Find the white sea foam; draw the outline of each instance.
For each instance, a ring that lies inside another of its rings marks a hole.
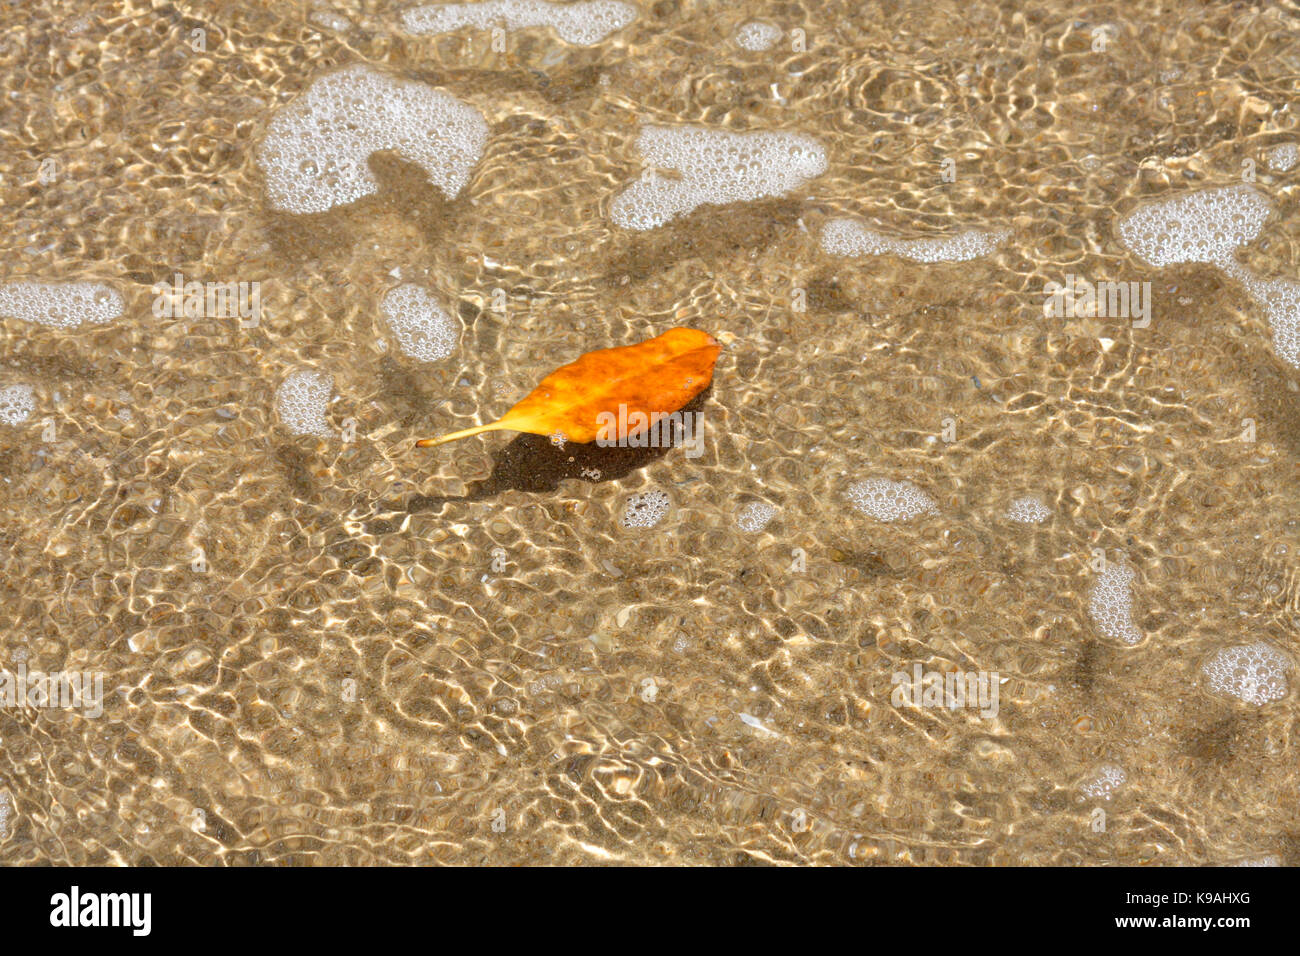
[[[1113,764],[1104,764],[1092,771],[1079,785],[1079,789],[1085,798],[1110,800],[1113,795],[1127,783],[1127,773],[1123,768]]]
[[[1089,613],[1099,631],[1106,637],[1131,645],[1139,643],[1142,639],[1142,634],[1133,621],[1133,606],[1132,585],[1136,578],[1136,572],[1128,566],[1119,564],[1108,564],[1098,576],[1090,593]]]
[[[488,137],[488,125],[479,111],[448,94],[420,83],[396,79],[365,65],[357,65],[319,77],[303,95],[280,111],[271,121],[256,158],[264,172],[270,205],[294,213],[318,213],[374,194],[378,185],[366,161],[376,151],[391,150],[426,170],[432,183],[451,199],[466,185],[472,168],[482,156]]]
[[[740,133],[696,127],[645,126],[639,135],[636,146],[651,168],[616,197],[611,207],[611,219],[621,227],[640,230],[652,229],[705,204],[725,204],[783,195],[827,170],[826,150],[815,140],[802,134],[781,132]],[[676,170],[677,176],[665,176],[659,169]]]
[[[1287,279],[1258,278],[1235,258],[1238,249],[1258,236],[1273,207],[1269,198],[1245,184],[1191,193],[1153,203],[1134,211],[1119,224],[1119,236],[1132,251],[1157,266],[1188,262],[1211,263],[1242,283],[1248,294],[1265,313],[1270,325],[1275,353],[1292,365],[1300,368],[1300,283]]]
[[[638,11],[634,5],[616,0],[581,0],[571,3],[551,3],[544,0],[482,0],[482,2],[426,5],[407,10],[402,15],[402,25],[407,32],[419,35],[448,33],[467,26],[483,29],[500,27],[508,31],[538,27],[552,27],[559,37],[569,43],[586,46],[594,45],[634,21]]]
[[[740,509],[736,516],[736,523],[741,530],[750,533],[757,533],[762,531],[776,514],[776,509],[771,505],[765,502],[751,502]]]
[[[318,26],[338,32],[346,32],[351,29],[352,23],[348,18],[330,9],[318,7],[313,9],[309,15],[309,20]]]
[[[1228,695],[1251,704],[1261,705],[1283,698],[1288,692],[1287,672],[1292,668],[1293,662],[1286,654],[1267,642],[1260,641],[1247,645],[1241,645],[1221,650],[1202,666],[1202,671],[1210,689],[1216,693]]]
[[[457,347],[461,327],[442,307],[430,291],[418,285],[407,283],[388,291],[381,303],[381,310],[403,353],[422,361],[430,362],[446,358]]]
[[[657,525],[668,512],[671,506],[671,500],[666,493],[658,489],[653,489],[648,491],[631,495],[627,502],[620,522],[624,528],[649,528]]]
[[[1031,524],[1041,523],[1051,517],[1051,512],[1043,503],[1039,497],[1030,495],[1021,497],[1012,502],[1006,514],[1006,518],[1020,523]]]
[[[871,229],[853,219],[839,218],[829,221],[823,228],[821,242],[822,250],[834,255],[858,257],[886,255],[893,255],[924,263],[967,261],[990,255],[1010,236],[1010,230],[990,230],[970,229],[949,236],[910,240],[899,239]]]
[[[937,508],[933,500],[923,491],[911,482],[882,479],[869,479],[853,483],[848,490],[848,497],[859,511],[883,522],[890,522],[909,519],[925,513],[937,513]]]
[[[1121,241],[1132,251],[1153,265],[1160,267],[1180,263],[1210,263],[1222,266],[1233,261],[1236,250],[1258,236],[1272,208],[1269,198],[1249,185],[1239,185],[1207,189],[1154,202],[1139,207],[1119,222],[1118,231]]]
[[[35,407],[35,394],[32,386],[23,383],[0,388],[0,423],[13,426],[17,426],[28,419]]]
[[[1257,277],[1238,262],[1234,260],[1223,265],[1224,271],[1241,282],[1250,297],[1265,313],[1271,329],[1274,351],[1283,359],[1294,366],[1300,367],[1300,282],[1286,279],[1265,279]]]
[[[326,410],[333,391],[333,378],[326,373],[310,369],[300,369],[287,376],[277,390],[277,408],[282,422],[293,433],[301,435],[312,435],[323,438],[333,437],[333,433],[325,417]]]
[[[67,329],[75,328],[83,324],[103,324],[122,316],[124,305],[122,295],[111,286],[96,282],[46,282],[31,280],[16,280],[0,285],[0,318],[10,317],[43,325]]]
[[[1295,143],[1285,143],[1274,147],[1268,154],[1267,161],[1270,168],[1277,172],[1287,172],[1294,168],[1300,159],[1300,150]]]
[[[764,51],[769,49],[780,39],[782,32],[779,28],[768,22],[757,20],[750,20],[742,24],[736,31],[735,38],[738,45],[747,50],[754,51]]]

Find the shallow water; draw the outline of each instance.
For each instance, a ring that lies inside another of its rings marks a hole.
[[[0,316],[0,388],[30,388],[0,432],[0,668],[103,674],[103,714],[44,706],[0,708],[0,860],[8,863],[171,864],[1201,864],[1299,861],[1296,689],[1244,701],[1217,690],[1201,668],[1225,649],[1263,641],[1289,663],[1296,653],[1300,373],[1273,349],[1269,318],[1239,277],[1205,263],[1151,267],[1122,243],[1116,224],[1147,202],[1250,180],[1273,208],[1260,236],[1236,254],[1251,276],[1294,279],[1300,270],[1297,170],[1273,171],[1268,151],[1295,140],[1300,16],[1293,4],[714,3],[640,0],[637,20],[589,47],[566,43],[547,27],[510,31],[500,51],[486,30],[408,36],[395,2],[328,3],[39,3],[0,6],[0,280],[101,281],[122,294],[120,318],[70,329]],[[346,207],[301,216],[272,209],[256,154],[273,117],[328,71],[358,62],[446,91],[484,115],[488,146],[454,200],[393,153],[371,157],[379,192]],[[422,451],[412,441],[497,418],[549,371],[587,351],[646,339],[676,325],[705,329],[727,345],[704,398],[705,452],[597,450],[493,433]],[[707,206],[642,232],[614,224],[612,202],[641,172],[642,125],[799,132],[825,147],[826,171],[777,196]],[[404,281],[431,289],[463,329],[451,356],[428,363],[403,355],[380,303]],[[202,282],[260,282],[262,321],[154,316],[152,286],[177,274]],[[1044,284],[1068,280],[1150,282],[1151,319],[1044,315]],[[997,675],[997,714],[894,702],[893,674],[925,670]],[[281,382],[304,369],[329,379],[322,434],[293,435],[276,409]],[[914,261],[899,244],[970,231],[1007,232],[1004,242],[965,261]],[[831,256],[818,240],[835,218],[854,219],[895,243],[884,256]],[[852,487],[906,481],[920,494],[896,521],[858,509]],[[1110,627],[1089,609],[1106,566],[1132,599]],[[744,50],[735,31],[757,17],[783,32],[769,50]],[[1037,524],[1006,517],[1028,495],[1051,513]],[[348,19],[320,27],[313,9]]]

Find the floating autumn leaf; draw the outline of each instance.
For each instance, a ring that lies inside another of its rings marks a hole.
[[[416,443],[418,447],[430,447],[491,430],[512,430],[547,436],[562,435],[565,440],[581,443],[611,439],[622,441],[647,430],[664,417],[684,407],[710,384],[721,345],[707,333],[690,328],[674,328],[656,337],[634,345],[598,350],[586,354],[546,376],[535,389],[497,421]]]

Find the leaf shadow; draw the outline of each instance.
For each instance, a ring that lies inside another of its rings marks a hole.
[[[545,436],[521,433],[493,454],[493,468],[487,477],[471,483],[466,494],[457,496],[416,494],[404,501],[386,500],[377,503],[377,512],[392,515],[386,518],[375,517],[366,527],[370,533],[383,533],[399,529],[401,516],[419,513],[442,513],[448,504],[486,500],[507,491],[542,493],[555,491],[563,480],[576,479],[595,484],[618,480],[652,463],[682,444],[682,434],[673,432],[668,443],[655,447],[602,446],[596,443],[567,443],[560,447]],[[712,384],[679,411],[700,414],[712,391]]]

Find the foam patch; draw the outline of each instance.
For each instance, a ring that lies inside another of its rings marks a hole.
[[[880,479],[867,479],[853,484],[848,490],[848,496],[858,511],[883,522],[890,522],[909,519],[925,513],[937,513],[937,508],[933,500],[924,492],[911,482]]]
[[[665,492],[657,489],[652,490],[630,496],[625,507],[621,520],[622,528],[650,528],[658,524],[668,512],[671,506],[671,500]]]
[[[1203,665],[1202,671],[1210,690],[1258,706],[1284,698],[1288,691],[1287,673],[1294,664],[1288,656],[1267,642],[1260,641],[1252,644],[1222,649]]]
[[[763,21],[752,20],[744,23],[736,30],[735,39],[738,45],[747,50],[756,52],[770,49],[781,37],[782,31],[774,25]]]
[[[0,285],[0,318],[9,317],[42,325],[66,329],[76,328],[83,324],[104,324],[121,316],[124,308],[123,298],[117,290],[105,284],[92,282],[44,282],[29,280],[17,280]]]
[[[1275,147],[1268,153],[1267,160],[1270,169],[1277,172],[1287,172],[1294,168],[1300,160],[1300,150],[1295,143],[1285,143]]]
[[[295,434],[329,438],[334,436],[325,416],[326,410],[333,391],[333,378],[325,373],[309,369],[292,372],[282,383],[276,393],[278,413],[284,425]]]
[[[268,198],[273,207],[297,214],[318,213],[370,196],[379,188],[366,160],[375,151],[391,150],[424,169],[432,182],[450,199],[459,194],[484,151],[489,129],[481,113],[447,93],[419,83],[396,79],[362,64],[324,75],[272,119],[256,157],[266,179]]]
[[[1117,564],[1109,564],[1098,576],[1090,593],[1089,613],[1100,633],[1109,638],[1130,645],[1139,643],[1143,636],[1133,620],[1133,608],[1132,585],[1136,578],[1136,573],[1132,568]]]
[[[0,423],[12,426],[17,426],[28,419],[35,407],[35,395],[32,385],[18,384],[0,388]]]
[[[457,346],[461,327],[442,307],[431,292],[417,285],[408,283],[390,290],[381,301],[381,310],[402,352],[421,361],[432,362],[448,357]]]
[[[1126,784],[1128,778],[1125,769],[1113,764],[1106,764],[1097,768],[1079,784],[1079,789],[1084,798],[1110,800],[1114,794]]]
[[[338,32],[346,32],[352,28],[352,23],[348,18],[332,10],[324,8],[315,8],[309,13],[309,21],[320,27]]]
[[[737,133],[697,127],[644,126],[636,146],[651,168],[614,199],[610,218],[620,227],[639,230],[652,229],[706,204],[721,205],[784,195],[827,170],[826,150],[815,140],[802,134],[778,132]],[[669,178],[658,169],[673,169],[680,175]]]
[[[1035,496],[1024,496],[1013,501],[1006,514],[1007,519],[1021,523],[1034,524],[1043,522],[1051,516],[1051,511],[1042,503],[1041,499]]]
[[[1270,326],[1275,352],[1291,365],[1300,367],[1300,282],[1284,279],[1260,279],[1235,260],[1223,266],[1225,272],[1242,283],[1249,296],[1265,313]]]
[[[634,21],[638,12],[636,6],[616,0],[582,0],[572,3],[551,3],[544,0],[485,0],[476,3],[440,4],[417,7],[404,12],[401,18],[403,29],[415,35],[444,34],[468,26],[483,29],[499,27],[509,31],[538,27],[551,27],[561,39],[572,44],[586,46],[594,45]]]
[[[1269,199],[1249,185],[1241,185],[1204,190],[1147,204],[1133,211],[1118,224],[1120,240],[1133,252],[1151,264],[1160,267],[1181,263],[1207,263],[1222,265],[1232,262],[1236,250],[1258,236],[1272,209]]]
[[[822,250],[834,255],[857,257],[891,255],[926,263],[967,261],[991,255],[1011,234],[1006,230],[966,230],[951,236],[911,240],[897,239],[871,229],[852,219],[838,218],[828,222],[823,229],[821,240]]]
[[[749,533],[757,533],[763,530],[776,514],[776,509],[771,505],[764,502],[752,502],[741,508],[736,516],[737,526],[743,531]]]
[[[1134,212],[1119,224],[1120,237],[1131,250],[1156,266],[1192,262],[1212,264],[1242,283],[1251,299],[1267,314],[1276,354],[1288,363],[1300,368],[1300,283],[1286,279],[1265,279],[1256,276],[1238,261],[1235,254],[1239,248],[1257,237],[1273,207],[1269,199],[1251,186],[1242,185],[1201,191],[1152,204]]]

